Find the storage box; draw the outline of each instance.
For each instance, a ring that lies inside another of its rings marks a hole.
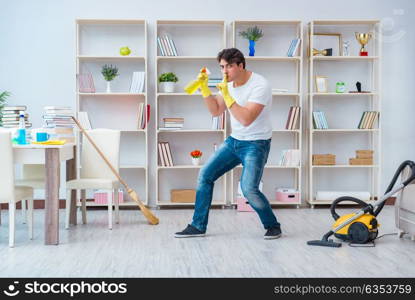
[[[276,191],[276,201],[281,202],[287,202],[291,203],[295,202],[299,202],[300,197],[298,191],[294,189],[282,188],[278,188]]]
[[[250,205],[248,201],[244,196],[242,192],[240,181],[238,183],[238,192],[236,200],[237,206],[237,211],[244,212],[254,212],[254,210]],[[259,185],[259,189],[262,193],[263,184],[262,180]]]
[[[108,204],[108,192],[105,190],[98,190],[94,192],[94,202],[98,204]],[[124,203],[123,192],[122,190],[119,190],[118,196],[120,197],[118,199],[119,203]],[[113,196],[114,198],[114,194],[113,192]]]
[[[373,158],[350,158],[349,160],[349,164],[352,165],[373,165]]]
[[[171,190],[171,202],[178,203],[194,203],[196,198],[196,190],[192,189],[175,189]]]
[[[337,163],[335,162],[336,156],[332,154],[314,154],[313,156],[312,154],[313,161],[313,165],[334,165]]]
[[[356,150],[356,158],[366,159],[367,158],[373,158],[373,155],[374,151],[372,150]]]
[[[253,208],[250,205],[247,199],[243,197],[238,197],[236,198],[237,206],[237,211],[244,212],[254,212]]]

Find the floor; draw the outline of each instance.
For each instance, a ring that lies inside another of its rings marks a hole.
[[[407,236],[399,240],[396,235],[388,235],[378,240],[375,248],[353,248],[345,244],[340,248],[311,247],[305,244],[307,240],[320,238],[328,229],[332,222],[328,208],[285,208],[279,208],[274,210],[282,225],[283,237],[276,240],[263,240],[264,232],[255,213],[239,213],[233,209],[213,209],[210,214],[210,220],[207,236],[203,238],[177,239],[173,237],[173,233],[184,228],[191,218],[193,210],[189,209],[166,209],[153,211],[160,219],[160,224],[156,226],[149,225],[139,211],[131,210],[121,210],[121,224],[115,225],[113,231],[107,230],[107,215],[105,210],[88,210],[88,224],[71,227],[70,231],[63,228],[63,209],[60,216],[62,228],[60,232],[61,245],[55,246],[43,246],[43,210],[35,210],[35,236],[33,241],[28,240],[26,226],[20,223],[17,227],[15,248],[8,248],[7,211],[2,210],[2,224],[0,228],[0,260],[2,264],[0,271],[0,277],[415,277],[415,243]],[[388,205],[377,219],[381,223],[380,234],[397,232],[394,223],[394,207]],[[340,209],[341,215],[357,209]],[[19,211],[17,220],[22,220]]]

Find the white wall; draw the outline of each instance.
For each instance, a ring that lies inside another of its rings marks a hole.
[[[20,0],[10,1],[1,0],[0,16],[0,91],[7,90],[13,92],[8,104],[27,104],[33,126],[40,126],[43,105],[67,105],[75,107],[75,30],[74,19],[79,18],[124,18],[147,19],[149,27],[149,71],[148,78],[154,78],[154,27],[156,19],[223,19],[229,22],[236,19],[302,19],[305,25],[312,19],[380,19],[384,22],[383,69],[382,83],[383,103],[382,115],[383,127],[383,167],[382,190],[384,190],[399,163],[406,159],[415,160],[415,132],[410,128],[415,128],[415,102],[412,89],[415,81],[414,36],[414,1],[406,0],[387,1],[363,0],[335,1],[317,0],[313,1],[305,0],[277,1],[266,0],[244,1],[237,0],[223,1],[212,0],[208,1],[180,0],[167,1],[155,0],[150,1],[70,0]],[[154,83],[149,81],[149,103],[154,105]],[[154,145],[154,122],[150,128],[150,154]],[[154,177],[153,168],[156,157],[150,157],[150,179]],[[154,203],[154,184],[150,181],[150,203]]]

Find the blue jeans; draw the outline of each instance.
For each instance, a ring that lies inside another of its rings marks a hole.
[[[265,229],[280,226],[267,199],[259,189],[259,185],[268,156],[270,149],[271,139],[267,140],[258,140],[248,141],[238,140],[229,136],[199,172],[195,208],[192,225],[204,233],[207,227],[210,206],[211,206],[214,184],[217,179],[233,168],[242,163],[243,167],[241,178],[241,188],[243,194],[253,208],[257,213]]]

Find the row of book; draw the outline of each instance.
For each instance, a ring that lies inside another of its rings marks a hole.
[[[328,125],[324,112],[320,111],[314,111],[313,114],[313,123],[314,129],[328,129]]]
[[[172,167],[173,165],[173,160],[170,146],[168,142],[159,142],[158,145],[158,149],[159,165],[165,167]]]
[[[300,165],[301,155],[300,150],[298,149],[289,149],[285,150],[282,150],[282,151],[279,163],[280,166],[296,167]]]
[[[208,87],[216,87],[217,85],[218,84],[222,82],[222,78],[209,78],[208,81]]]
[[[3,127],[6,128],[15,128],[19,127],[19,119],[21,114],[23,114],[25,119],[25,127],[28,128],[32,127],[32,125],[29,121],[28,118],[29,116],[27,112],[26,113],[27,107],[24,105],[18,105],[14,106],[4,106],[1,112],[1,122]]]
[[[157,42],[159,49],[160,54],[161,52],[161,56],[178,56],[177,50],[176,46],[174,42],[169,36],[165,35],[164,38],[159,36],[157,38]]]
[[[134,74],[133,75],[131,83],[129,92],[132,93],[143,93],[145,89],[145,72],[141,72],[136,71],[132,73]]]
[[[143,105],[145,105],[144,103],[140,103],[139,105],[138,120],[138,129],[145,129],[147,124],[148,124],[150,117],[150,106],[148,103],[146,107]]]
[[[163,118],[164,127],[159,129],[166,130],[175,130],[182,129],[184,125],[184,118]]]
[[[358,129],[373,129],[374,127],[375,121],[378,119],[379,113],[378,111],[365,111],[362,115],[360,122],[359,121]]]
[[[225,127],[225,112],[223,112],[220,116],[214,117],[212,117],[212,129],[215,130],[223,130]]]
[[[285,129],[289,130],[293,130],[298,129],[297,126],[299,125],[297,125],[300,118],[300,107],[298,106],[291,106],[289,112],[286,124]]]
[[[298,48],[301,41],[302,40],[298,38],[291,40],[291,43],[287,52],[287,56],[290,57],[296,56],[295,55],[296,53]]]

